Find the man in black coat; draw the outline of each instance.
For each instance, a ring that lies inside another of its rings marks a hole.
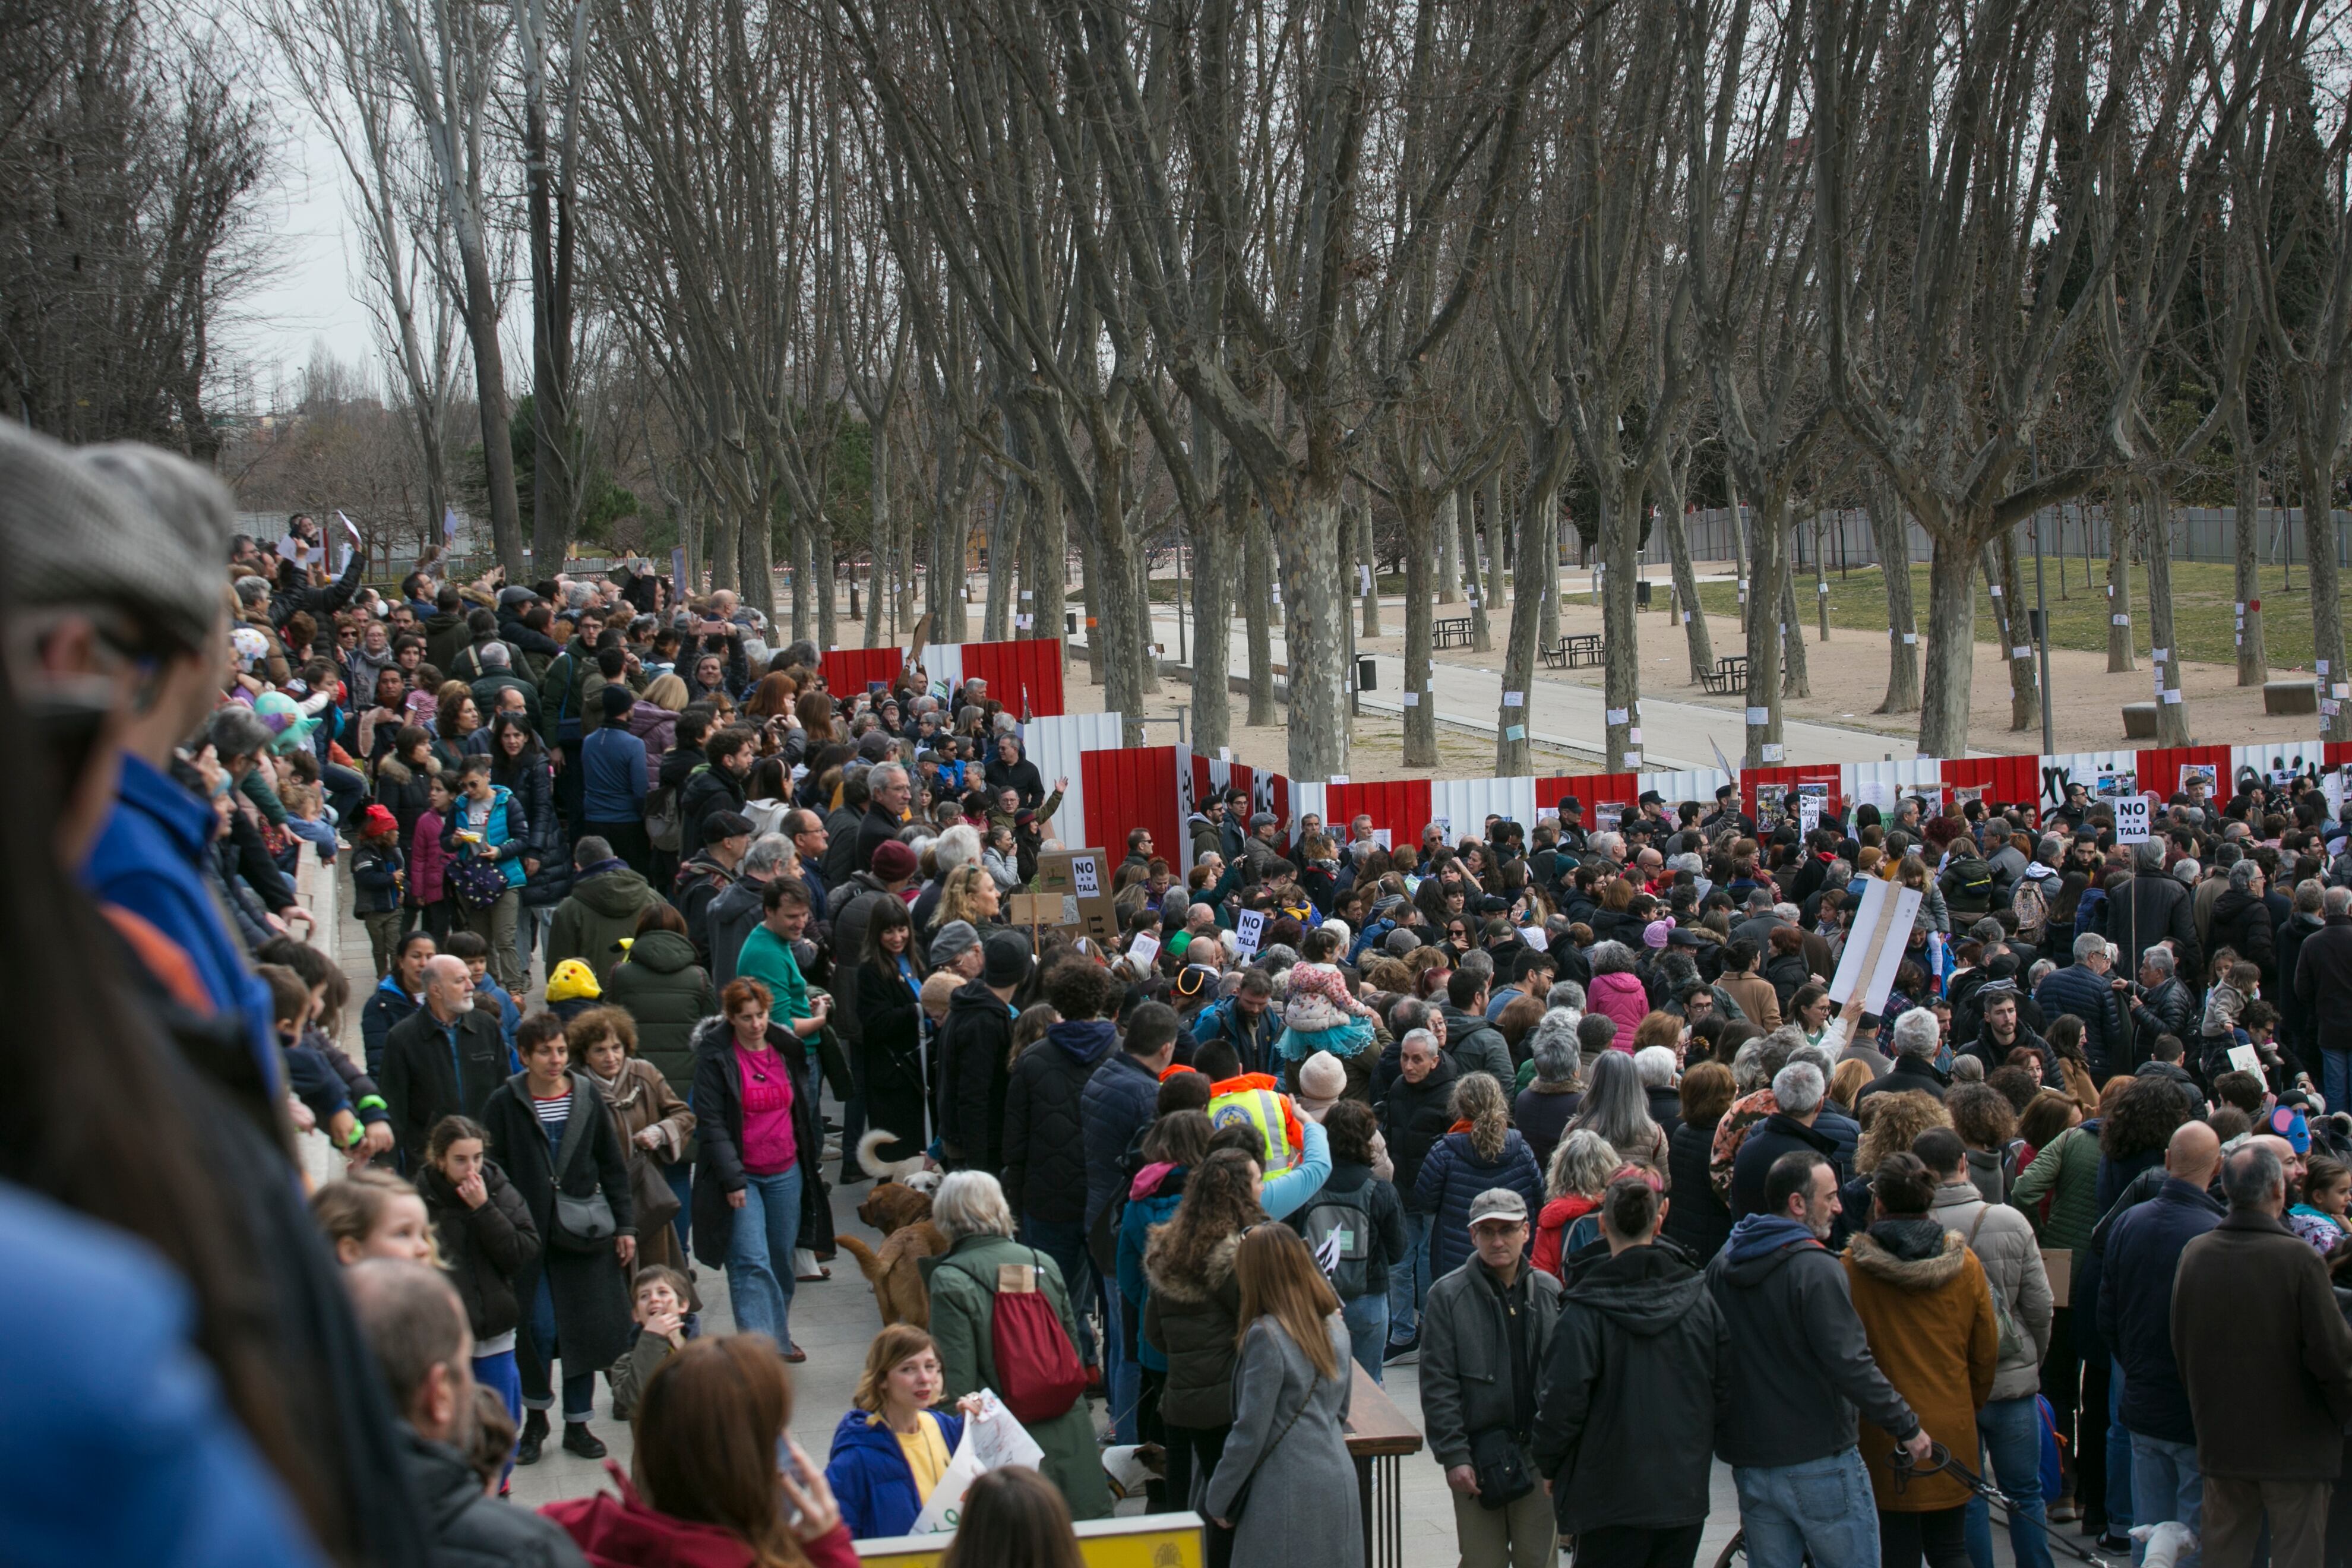
[[[2110,883],[2094,928],[2122,950],[2122,960],[2136,971],[2147,950],[2168,939],[2173,942],[2177,968],[2193,976],[2200,972],[2201,947],[2196,935],[2190,891],[2164,870],[2164,846],[2152,840],[2134,847],[2134,875]]]
[[[1541,1393],[1531,1447],[1535,1468],[1549,1478],[1559,1532],[1577,1537],[1579,1553],[1609,1563],[1688,1563],[1696,1552],[1709,1509],[1710,1475],[1717,1419],[1727,1403],[1733,1352],[1723,1319],[1701,1273],[1675,1247],[1656,1245],[1664,1198],[1641,1178],[1613,1182],[1601,1201],[1601,1225],[1609,1257],[1582,1272],[1565,1291],[1541,1369]],[[1638,1444],[1607,1440],[1606,1434],[1641,1432]]]
[[[2045,1021],[2071,1013],[2084,1024],[2084,1049],[2095,1082],[2130,1068],[2125,1059],[2125,1023],[2122,1008],[2126,994],[2119,978],[2112,974],[2105,938],[2086,931],[2073,943],[2074,963],[2052,971],[2035,990],[2034,996]]]
[[[742,815],[746,805],[745,784],[757,754],[757,739],[751,731],[730,727],[712,733],[703,747],[706,765],[687,778],[678,795],[680,859],[690,859],[700,850],[709,834],[709,819],[722,812]]]
[[[353,1266],[342,1275],[353,1310],[400,1416],[407,1479],[426,1516],[436,1564],[514,1564],[523,1568],[584,1568],[584,1559],[567,1533],[551,1520],[487,1495],[468,1457],[476,1435],[476,1387],[470,1365],[473,1342],[464,1308],[447,1280],[431,1268],[407,1261],[371,1258]]]
[[[381,1083],[403,1164],[412,1173],[422,1166],[431,1129],[444,1117],[455,1114],[478,1120],[489,1097],[508,1078],[508,1051],[495,1014],[472,1007],[472,976],[465,961],[444,953],[425,965],[425,1004],[386,1034]]]
[[[984,779],[992,796],[1009,788],[1018,792],[1021,806],[1034,810],[1041,805],[1045,794],[1040,771],[1025,756],[1019,738],[1008,733],[998,736],[984,770]]]
[[[881,844],[898,839],[911,799],[912,784],[905,766],[896,763],[884,763],[870,768],[865,777],[869,801],[858,828],[850,871],[870,871],[875,851]]]
[[[2193,1037],[2190,1031],[2197,1019],[2196,998],[2177,973],[2172,950],[2161,945],[2149,948],[2141,957],[2137,973],[2139,995],[2132,1008],[2130,1053],[2134,1068],[2147,1060],[2158,1036],[2169,1034],[2186,1043]]]
[[[1062,1017],[1015,1062],[1004,1094],[1003,1190],[1026,1239],[1055,1260],[1066,1280],[1086,1279],[1088,1173],[1082,1104],[1087,1084],[1118,1047],[1118,1026],[1099,1014],[1118,1002],[1122,986],[1108,972],[1082,956],[1072,956],[1056,964],[1044,978],[1045,998]],[[1082,1313],[1079,1348],[1082,1363],[1097,1364],[1090,1327]]]
[[[984,948],[982,974],[956,990],[938,1032],[940,1135],[955,1168],[982,1170],[1001,1177],[1006,1096],[1009,1085],[1012,1026],[1015,1014],[1011,1000],[1028,973],[1029,955],[1025,939],[1008,931]]]
[[[2297,1000],[2312,1016],[2322,1075],[2321,1089],[2331,1110],[2352,1101],[2352,889],[2332,886],[2323,895],[2323,929],[2306,938],[2298,951],[2293,984]]]
[[[1729,1206],[1735,1219],[1765,1210],[1767,1176],[1774,1161],[1793,1151],[1808,1150],[1836,1162],[1837,1142],[1813,1128],[1824,1103],[1826,1087],[1819,1068],[1811,1062],[1790,1062],[1773,1079],[1772,1090],[1780,1109],[1753,1129],[1741,1144],[1734,1162]]]
[[[1431,1148],[1452,1127],[1451,1098],[1461,1069],[1427,1028],[1409,1030],[1399,1043],[1399,1076],[1389,1086],[1380,1109],[1384,1142],[1394,1166],[1396,1189],[1403,1201],[1407,1254],[1390,1268],[1389,1360],[1412,1353],[1419,1344],[1420,1309],[1432,1282],[1430,1237],[1435,1214],[1416,1207],[1415,1193],[1419,1171]]]

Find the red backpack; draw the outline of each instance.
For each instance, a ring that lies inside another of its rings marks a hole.
[[[969,1268],[959,1269],[992,1294],[991,1346],[998,1384],[996,1392],[1003,1404],[1024,1426],[1033,1426],[1055,1418],[1070,1410],[1087,1387],[1087,1377],[1079,1364],[1069,1335],[1047,1294],[1036,1284],[1043,1262],[1033,1249],[1027,1289],[1008,1285],[1003,1268],[992,1282]]]

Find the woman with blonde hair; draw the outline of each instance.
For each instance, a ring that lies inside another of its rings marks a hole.
[[[853,1408],[844,1415],[834,1434],[825,1473],[854,1539],[887,1538],[908,1533],[945,1471],[961,1436],[964,1418],[978,1408],[978,1395],[967,1395],[951,1414],[934,1409],[945,1384],[935,1342],[928,1331],[910,1322],[887,1325],[869,1344],[864,1369],[853,1396]]]
[[[695,1339],[664,1361],[644,1386],[635,1421],[635,1444],[628,1483],[618,1497],[607,1492],[546,1505],[541,1511],[568,1532],[588,1560],[614,1568],[661,1568],[685,1562],[744,1568],[856,1568],[857,1556],[829,1482],[790,1432],[793,1401],[790,1374],[772,1341],[760,1333]]]
[[[1565,1279],[1564,1259],[1577,1249],[1600,1237],[1598,1208],[1614,1173],[1626,1163],[1622,1155],[1600,1133],[1589,1128],[1574,1128],[1562,1138],[1553,1152],[1546,1180],[1546,1201],[1538,1213],[1531,1260],[1538,1268]]]
[[[337,1261],[346,1268],[373,1257],[431,1264],[438,1263],[429,1215],[422,1196],[411,1183],[390,1172],[365,1165],[321,1186],[311,1199],[312,1213],[329,1240]]]
[[[1432,1145],[1416,1178],[1413,1208],[1434,1216],[1431,1230],[1431,1276],[1433,1280],[1462,1266],[1472,1255],[1468,1218],[1472,1202],[1481,1192],[1505,1185],[1521,1194],[1532,1213],[1543,1206],[1542,1180],[1526,1140],[1509,1125],[1508,1107],[1501,1085],[1486,1071],[1469,1071],[1459,1077],[1451,1099],[1454,1127]]]
[[[928,934],[934,937],[952,922],[962,920],[982,933],[997,921],[1002,903],[994,882],[984,865],[976,860],[954,867],[945,876]]]
[[[1354,1568],[1364,1557],[1356,1470],[1342,1434],[1350,1402],[1349,1340],[1336,1296],[1302,1237],[1286,1226],[1261,1226],[1242,1236],[1235,1258],[1242,1303],[1234,1419],[1203,1501],[1209,1517],[1234,1531],[1234,1568]]]
[[[1848,1116],[1853,1115],[1861,1090],[1875,1079],[1870,1064],[1858,1059],[1849,1059],[1840,1063],[1832,1077],[1827,1089],[1828,1099]]]

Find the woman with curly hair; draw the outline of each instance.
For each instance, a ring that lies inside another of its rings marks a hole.
[[[1520,1194],[1532,1212],[1543,1205],[1542,1180],[1525,1139],[1509,1125],[1508,1107],[1500,1084],[1489,1073],[1472,1071],[1458,1079],[1451,1100],[1454,1127],[1433,1145],[1416,1178],[1414,1206],[1418,1212],[1433,1214],[1431,1278],[1441,1278],[1465,1264],[1472,1255],[1469,1229],[1469,1209],[1478,1194],[1496,1186],[1508,1186]]]

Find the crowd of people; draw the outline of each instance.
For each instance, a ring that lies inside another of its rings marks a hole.
[[[2352,1500],[2335,1496],[2352,1394],[2352,1331],[2335,1282],[2352,1248],[2352,843],[2315,778],[2188,781],[2138,845],[2078,788],[2055,805],[1913,796],[1797,827],[1780,801],[1637,802],[1588,826],[1582,803],[1391,845],[1370,822],[1279,821],[1238,793],[1193,812],[1181,849],[1138,829],[1107,851],[1117,941],[1007,919],[1070,825],[986,683],[898,679],[843,693],[729,593],[681,594],[642,564],[530,584],[332,575],[307,518],[275,542],[240,536],[212,478],[150,448],[67,449],[0,426],[0,531],[12,552],[0,719],[26,741],[0,818],[20,880],[5,960],[20,1012],[0,1226],[56,1291],[16,1309],[8,1514],[34,1561],[848,1564],[852,1542],[910,1528],[992,1394],[1041,1450],[966,1496],[951,1562],[1075,1563],[1072,1523],[1112,1511],[1105,1447],[1136,1459],[1148,1508],[1197,1511],[1213,1568],[1355,1568],[1366,1550],[1348,1422],[1362,1390],[1409,1364],[1465,1564],[1683,1567],[1697,1552],[1720,1459],[1757,1568],[1990,1568],[1998,1522],[2021,1568],[2074,1547],[2137,1555],[2168,1523],[2215,1567],[2352,1562]],[[927,1319],[877,1334],[824,1464],[792,1440],[794,1293],[833,1258],[835,1192],[929,1172],[941,1253],[923,1266]],[[1850,924],[1873,879],[1923,895],[1885,1005],[1831,999]],[[595,1458],[598,1377],[635,1442],[614,1489],[531,1512],[500,1499],[548,1443]],[[297,873],[346,877],[376,975],[363,997],[311,941]],[[324,1133],[347,1168],[310,1193],[289,1154],[296,1130]],[[738,1331],[702,1331],[715,1279]]]

